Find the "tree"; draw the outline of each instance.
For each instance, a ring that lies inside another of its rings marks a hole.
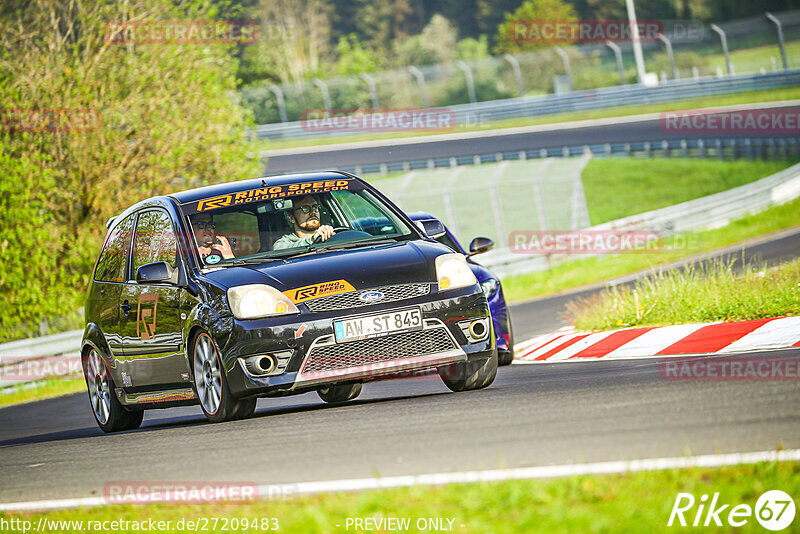
[[[104,221],[139,199],[199,185],[251,176],[257,171],[257,162],[246,156],[253,149],[244,139],[245,129],[253,120],[234,100],[235,68],[231,45],[207,44],[116,44],[108,39],[107,24],[111,21],[213,20],[218,11],[201,0],[176,7],[170,0],[131,0],[122,4],[113,0],[63,3],[57,0],[35,0],[16,4],[7,2],[0,10],[0,109],[8,119],[0,123],[0,149],[13,168],[23,169],[26,180],[19,179],[20,172],[0,173],[1,190],[30,189],[29,196],[10,195],[16,210],[5,214],[16,220],[3,226],[45,226],[45,231],[32,233],[37,239],[23,239],[0,248],[0,263],[14,262],[14,258],[32,258],[31,275],[44,265],[53,272],[42,303],[33,310],[41,315],[77,309],[105,231]],[[5,301],[23,302],[22,294],[37,286],[13,276],[0,284]]]
[[[326,63],[331,58],[331,5],[324,0],[261,0],[258,9],[261,19],[261,29],[257,45],[245,51],[243,59],[243,73],[247,74],[250,82],[258,76],[280,82],[298,83],[323,74]]]
[[[395,41],[394,60],[397,65],[425,65],[452,61],[454,57],[457,38],[457,30],[443,15],[435,14],[420,34],[416,35],[404,40]]]
[[[572,6],[560,0],[526,0],[521,6],[512,13],[505,13],[504,22],[497,27],[495,53],[511,53],[526,50],[551,47],[554,43],[519,40],[516,36],[516,29],[518,24],[524,25],[537,24],[543,21],[558,22],[572,21],[576,20],[576,13]]]
[[[383,64],[382,59],[379,54],[366,47],[360,42],[354,33],[349,36],[340,38],[336,48],[337,57],[336,68],[336,73],[340,75],[353,75],[368,72],[374,72],[379,70]]]

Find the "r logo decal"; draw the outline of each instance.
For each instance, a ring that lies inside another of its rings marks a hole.
[[[207,199],[201,200],[198,204],[197,210],[198,212],[224,207],[230,205],[232,200],[232,195],[222,195],[224,196],[215,197]]]
[[[137,335],[143,340],[149,340],[153,338],[155,334],[156,324],[156,315],[158,300],[158,294],[142,294],[138,300],[137,313]]]

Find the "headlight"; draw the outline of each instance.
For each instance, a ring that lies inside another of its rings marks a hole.
[[[228,301],[234,316],[238,319],[251,319],[282,315],[299,313],[298,309],[290,299],[273,287],[262,284],[252,284],[230,288],[227,292]]]
[[[499,287],[499,283],[496,279],[490,278],[480,283],[483,292],[487,298],[491,298],[497,291]]]
[[[441,291],[466,287],[476,284],[477,280],[462,254],[454,253],[440,255],[435,260],[435,264],[438,284]]]

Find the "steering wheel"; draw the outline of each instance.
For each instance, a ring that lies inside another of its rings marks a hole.
[[[334,227],[333,229],[336,233],[329,238],[326,242],[333,242],[364,237],[372,237],[372,234],[347,227]],[[312,244],[319,242],[320,236],[316,236],[312,241]]]

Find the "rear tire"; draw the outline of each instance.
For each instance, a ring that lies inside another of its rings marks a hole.
[[[354,383],[352,384],[339,384],[318,389],[317,392],[321,399],[327,403],[339,403],[351,400],[357,397],[362,391],[362,383]]]
[[[495,380],[498,366],[498,355],[496,350],[493,350],[490,356],[472,359],[464,362],[460,362],[439,368],[438,372],[445,385],[452,391],[457,392],[475,390],[481,389],[489,386]]]
[[[106,433],[128,430],[138,429],[143,420],[144,410],[130,411],[123,406],[116,397],[115,386],[105,361],[94,348],[82,358],[82,364],[92,410],[99,427]]]
[[[203,413],[210,422],[224,422],[249,417],[254,411],[257,398],[237,399],[232,396],[224,370],[219,352],[212,338],[205,332],[199,332],[194,338],[192,343],[193,379],[193,385]]]

